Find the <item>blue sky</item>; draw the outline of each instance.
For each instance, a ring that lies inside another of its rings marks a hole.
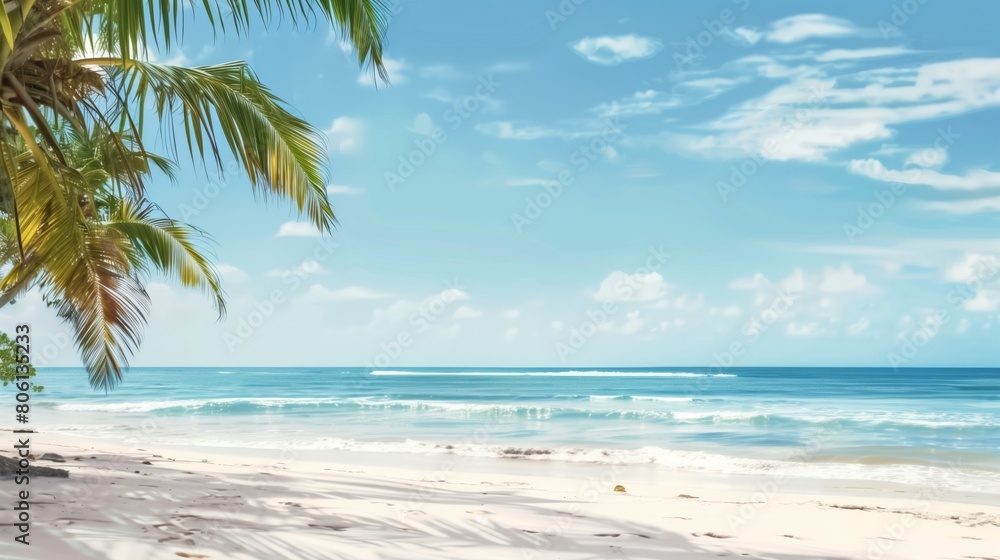
[[[168,213],[211,232],[231,303],[228,319],[218,323],[205,297],[154,278],[152,323],[134,365],[372,365],[382,367],[445,365],[524,366],[993,365],[1000,308],[1000,169],[995,162],[1000,115],[1000,48],[994,39],[1000,6],[987,2],[818,3],[747,0],[706,2],[398,2],[390,24],[387,52],[392,85],[375,88],[333,32],[283,27],[217,42],[195,22],[180,49],[156,58],[192,65],[247,59],[262,79],[329,137],[331,162],[330,195],[341,224],[331,239],[320,238],[282,203],[261,204],[238,173],[224,180],[192,167],[174,185],[161,181],[150,192]],[[30,319],[49,365],[79,364],[58,320],[33,293],[0,314],[0,325]]]

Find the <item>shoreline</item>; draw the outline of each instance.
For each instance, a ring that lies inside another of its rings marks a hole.
[[[469,558],[470,548],[488,558],[663,558],[703,558],[706,554],[794,560],[812,558],[995,558],[992,543],[1000,542],[1000,500],[997,496],[900,485],[839,480],[814,484],[787,478],[689,473],[660,469],[656,479],[631,467],[572,465],[549,470],[527,461],[496,459],[469,461],[440,458],[438,471],[402,466],[403,458],[390,456],[377,464],[371,457],[353,456],[355,462],[316,463],[289,455],[277,458],[200,448],[130,447],[111,441],[41,432],[33,435],[33,454],[59,453],[67,463],[34,460],[33,464],[69,469],[69,479],[32,478],[32,545],[25,547],[6,537],[0,545],[0,556],[24,558],[72,557],[77,558]],[[625,485],[626,493],[613,491],[616,484]],[[10,478],[0,483],[15,488]]]

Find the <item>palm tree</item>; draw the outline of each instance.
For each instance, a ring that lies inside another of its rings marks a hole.
[[[336,222],[326,194],[326,150],[319,131],[293,114],[256,76],[244,61],[192,68],[149,62],[147,52],[151,47],[171,48],[191,11],[179,0],[7,0],[0,10],[0,98],[3,102],[0,120],[0,233],[7,242],[0,252],[9,269],[0,281],[0,307],[33,286],[38,286],[74,328],[76,341],[93,386],[110,390],[120,379],[128,358],[139,346],[149,304],[141,278],[150,267],[176,276],[187,286],[200,287],[212,295],[222,317],[224,306],[217,272],[192,241],[201,233],[160,214],[144,192],[153,167],[170,174],[180,151],[178,137],[191,157],[211,160],[221,170],[223,153],[228,149],[242,166],[257,194],[287,198],[320,230],[327,233]],[[380,0],[192,0],[190,8],[198,8],[216,30],[246,33],[254,19],[286,18],[294,24],[325,21],[339,29],[356,48],[359,63],[385,79],[381,48],[388,7]],[[171,140],[168,158],[149,153],[143,143],[144,109],[150,109]]]

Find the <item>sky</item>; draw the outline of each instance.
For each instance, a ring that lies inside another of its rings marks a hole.
[[[1000,170],[996,160],[1000,122],[1000,45],[994,40],[1000,5],[988,1],[825,2],[734,0],[698,2],[563,0],[484,2],[396,0],[385,47],[391,84],[376,84],[335,32],[324,28],[258,27],[244,37],[214,37],[200,22],[190,23],[180,48],[153,56],[162,61],[195,66],[247,59],[261,79],[327,136],[331,165],[329,194],[340,224],[332,236],[320,237],[286,202],[255,200],[248,182],[223,155],[230,172],[220,177],[186,161],[176,184],[160,177],[148,190],[166,213],[207,230],[226,285],[230,313],[220,322],[207,298],[160,277],[149,280],[153,308],[143,347],[131,362],[138,366],[496,366],[592,367],[637,366],[995,366],[1000,320]],[[66,329],[33,291],[0,312],[0,328],[28,320],[35,330],[35,361],[40,365],[79,365]]]

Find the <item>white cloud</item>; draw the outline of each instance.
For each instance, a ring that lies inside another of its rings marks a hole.
[[[731,36],[735,36],[740,41],[752,46],[758,42],[763,37],[763,33],[752,27],[742,26],[734,29]]]
[[[427,66],[420,69],[420,76],[424,79],[451,80],[461,79],[464,75],[451,65],[444,64]]]
[[[749,278],[739,278],[735,279],[728,284],[728,288],[736,290],[756,290],[767,286],[769,283],[766,277],[762,273],[758,272]]]
[[[647,58],[657,53],[662,47],[662,43],[655,39],[632,34],[613,37],[607,36],[585,38],[571,45],[572,49],[590,62],[605,65],[616,65],[628,60]]]
[[[354,151],[359,147],[363,129],[363,122],[359,119],[348,117],[339,117],[333,121],[330,127],[325,132],[330,144],[331,149],[337,152],[344,153]]]
[[[421,112],[415,118],[413,124],[406,128],[409,130],[424,136],[433,136],[436,128],[432,119],[427,112]]]
[[[981,169],[970,170],[964,175],[945,174],[935,170],[922,168],[918,169],[894,170],[887,169],[879,160],[873,159],[853,160],[849,163],[848,168],[850,172],[881,181],[930,186],[942,190],[974,190],[1000,187],[1000,172],[993,172]]]
[[[791,274],[779,283],[779,288],[786,293],[795,294],[802,294],[805,290],[805,277],[803,269],[799,268],[795,268]]]
[[[793,43],[813,38],[830,37],[840,37],[852,35],[858,32],[857,28],[849,21],[821,14],[801,14],[782,19],[772,24],[770,29],[765,38],[770,42],[783,43]]]
[[[452,104],[456,101],[448,89],[443,87],[436,87],[423,94],[423,97],[444,103]]]
[[[602,104],[592,108],[599,116],[607,118],[623,116],[624,117],[642,115],[657,114],[665,110],[681,106],[682,102],[679,98],[654,90],[651,89],[637,92],[621,100]]]
[[[685,88],[697,91],[697,96],[699,100],[714,96],[750,81],[747,77],[732,78],[724,77],[710,77],[691,80],[678,84],[677,88]]]
[[[501,312],[501,316],[506,319],[510,320],[514,320],[521,316],[521,309],[509,309]]]
[[[621,331],[623,334],[630,335],[636,333],[646,322],[644,319],[640,318],[640,311],[632,311],[627,313],[625,323],[621,326]]]
[[[853,323],[846,328],[846,334],[851,337],[855,337],[858,336],[867,330],[870,325],[870,320],[866,317],[861,317],[857,322]]]
[[[896,127],[909,123],[939,119],[968,113],[982,108],[1000,106],[1000,58],[955,60],[905,68],[891,67],[874,69],[861,74],[852,71],[849,80],[826,76],[827,68],[816,66],[788,67],[769,57],[755,56],[741,59],[732,65],[732,69],[756,71],[771,78],[787,78],[788,82],[759,97],[734,105],[723,115],[698,127],[704,131],[684,133],[668,131],[652,136],[630,138],[634,142],[644,141],[699,157],[712,158],[745,158],[748,152],[769,160],[825,161],[830,153],[866,142],[890,140],[897,132]],[[965,181],[994,183],[997,178],[988,172],[971,172],[968,178],[951,179],[930,173],[920,178],[924,181],[957,181],[960,187]],[[860,162],[858,170],[876,174],[886,170]],[[951,144],[958,136],[947,131],[946,143]]]
[[[483,134],[501,139],[522,140],[534,140],[544,138],[551,138],[574,139],[592,137],[609,132],[609,128],[590,130],[581,129],[571,130],[557,129],[557,128],[516,123],[511,121],[496,121],[476,125],[476,130]]]
[[[267,272],[267,277],[286,278],[296,276],[301,278],[310,275],[322,273],[323,271],[322,265],[317,261],[313,259],[307,259],[290,269],[277,269]]]
[[[977,293],[975,297],[965,301],[963,306],[965,310],[973,312],[995,312],[1000,306],[1000,291],[989,289],[980,289]]]
[[[970,214],[986,212],[995,212],[1000,211],[1000,196],[989,197],[963,200],[947,201],[929,201],[921,203],[922,207],[927,209],[941,211],[954,214]]]
[[[164,58],[162,53],[160,53],[147,47],[146,53],[150,62],[166,65],[179,66],[186,66],[191,62],[181,49],[179,49],[175,52],[169,52],[165,54],[168,55]]]
[[[303,300],[312,303],[321,304],[340,303],[352,301],[358,301],[382,299],[389,297],[389,295],[372,289],[360,286],[350,286],[338,289],[330,289],[318,284],[313,284],[302,296]]]
[[[673,300],[672,304],[675,309],[679,311],[696,311],[703,307],[705,303],[705,299],[703,293],[699,293],[694,295],[688,294],[682,294]]]
[[[413,321],[427,321],[426,314],[436,318],[446,311],[457,302],[466,301],[470,298],[466,291],[456,288],[448,288],[436,294],[428,296],[419,300],[399,299],[386,307],[377,309],[373,313],[372,326],[387,324],[398,324],[408,320]]]
[[[504,336],[507,340],[517,337],[519,331],[516,327],[512,327],[507,329]]]
[[[383,65],[388,75],[389,82],[394,85],[405,83],[408,77],[403,73],[409,68],[402,59],[384,58]],[[359,75],[357,81],[359,84],[371,86],[381,85],[381,79],[376,80],[371,71],[365,71]]]
[[[281,224],[275,237],[321,237],[322,233],[310,222],[291,221]]]
[[[635,274],[628,274],[622,271],[614,271],[604,279],[596,292],[592,294],[593,298],[599,301],[651,301],[661,299],[666,295],[667,285],[659,273],[653,272],[646,274],[639,273]]]
[[[927,149],[919,150],[913,152],[909,155],[904,163],[905,166],[916,166],[924,168],[938,168],[942,166],[947,162],[948,156],[947,149],[928,148]]]
[[[946,281],[956,283],[969,283],[977,281],[982,281],[995,275],[1000,266],[1000,262],[994,254],[965,253],[961,259],[951,264],[945,271],[945,277]]]
[[[559,320],[554,320],[551,325],[554,331],[558,332],[562,330],[565,326],[563,322]]]
[[[734,306],[728,306],[723,308],[720,312],[722,316],[727,317],[737,317],[741,314],[741,310],[738,306],[732,305]]]
[[[364,193],[365,189],[351,186],[330,184],[331,185],[327,185],[326,190],[328,195],[355,195]]]
[[[854,272],[849,264],[845,264],[839,268],[825,267],[822,279],[819,287],[820,291],[828,293],[841,293],[853,291],[863,288],[867,284],[867,280],[865,276]]]
[[[249,280],[249,275],[241,269],[235,266],[227,264],[218,264],[216,268],[223,280],[230,283],[242,283]]]
[[[897,46],[895,47],[888,47],[857,49],[833,49],[816,56],[816,60],[823,62],[828,62],[854,60],[897,56],[907,54],[911,54],[914,52],[904,47]]]
[[[482,316],[482,311],[473,308],[468,306],[462,306],[455,310],[453,317],[456,319],[470,319],[477,318]]]
[[[804,323],[790,322],[786,328],[786,332],[789,336],[798,337],[813,337],[819,335],[821,331],[819,324],[814,322]]]

